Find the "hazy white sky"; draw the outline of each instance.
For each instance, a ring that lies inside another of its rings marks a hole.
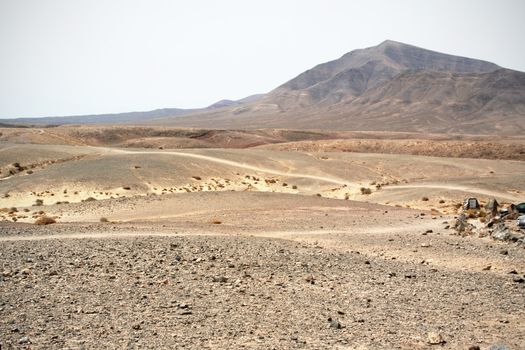
[[[237,99],[256,93],[267,92],[314,65],[337,58],[350,50],[377,45],[387,38],[442,52],[487,60],[508,68],[525,71],[525,0],[427,0],[423,1],[277,0],[254,1],[242,0],[189,0],[0,0],[0,117],[72,115],[147,110],[166,107],[203,107],[224,98]]]

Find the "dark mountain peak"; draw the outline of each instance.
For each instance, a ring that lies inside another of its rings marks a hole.
[[[393,78],[403,72],[411,70],[437,71],[455,73],[483,73],[495,71],[501,67],[489,62],[445,54],[391,40],[387,40],[376,46],[352,51],[335,60],[318,65],[284,84],[272,92],[272,96],[284,93],[288,95],[292,92],[297,95],[296,91],[303,91],[300,98],[300,104],[304,106],[305,100],[310,105],[320,103],[332,103],[337,102],[342,98],[357,97],[368,89],[373,88]],[[327,95],[332,98],[326,100]]]
[[[412,46],[410,45],[392,40],[387,39],[375,47],[376,48],[394,47],[405,46]]]

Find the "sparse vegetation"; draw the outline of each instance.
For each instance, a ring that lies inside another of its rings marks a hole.
[[[361,187],[360,190],[361,194],[364,195],[368,195],[372,193],[372,190],[369,188]]]
[[[44,203],[45,202],[41,199],[36,199],[35,202],[34,206],[42,206]]]
[[[46,216],[42,216],[36,220],[35,223],[37,225],[47,225],[56,223],[56,221],[54,218]]]

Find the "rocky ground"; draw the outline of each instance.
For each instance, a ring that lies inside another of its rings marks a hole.
[[[3,223],[0,227],[0,292],[0,343],[3,349],[144,349],[176,348],[187,349],[429,349],[468,349],[474,345],[486,350],[493,344],[505,344],[510,349],[521,349],[525,341],[525,278],[523,246],[429,232],[411,233],[387,232],[379,238],[385,246],[391,245],[391,254],[384,255],[380,249],[371,248],[379,235],[339,235],[334,245],[332,235],[298,236],[288,239],[248,235],[241,232],[219,232],[203,235],[169,226],[152,224],[86,225],[65,224],[42,226]],[[432,263],[431,256],[452,251],[465,259],[473,257],[486,261],[483,268]],[[400,248],[412,244],[413,256]],[[491,263],[502,268],[491,269]]]
[[[487,216],[484,206],[493,197],[503,206],[524,201],[524,161],[464,159],[339,152],[311,152],[255,150],[136,150],[101,147],[19,144],[0,144],[0,350],[7,349],[394,349],[525,349],[525,256],[524,231],[511,220]],[[477,196],[482,208],[458,217],[463,198]],[[31,137],[60,137],[45,130],[33,130]],[[26,142],[22,134],[9,134]]]

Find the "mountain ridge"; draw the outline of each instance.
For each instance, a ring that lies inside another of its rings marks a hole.
[[[282,128],[395,131],[484,133],[489,132],[510,134],[523,133],[521,122],[525,113],[525,73],[510,70],[486,61],[440,53],[389,40],[377,46],[352,51],[335,60],[319,64],[279,86],[255,103],[199,114],[195,114],[175,119],[163,118],[151,122],[156,123],[183,126],[213,125],[220,128],[233,128],[241,125],[245,128],[275,127]]]

